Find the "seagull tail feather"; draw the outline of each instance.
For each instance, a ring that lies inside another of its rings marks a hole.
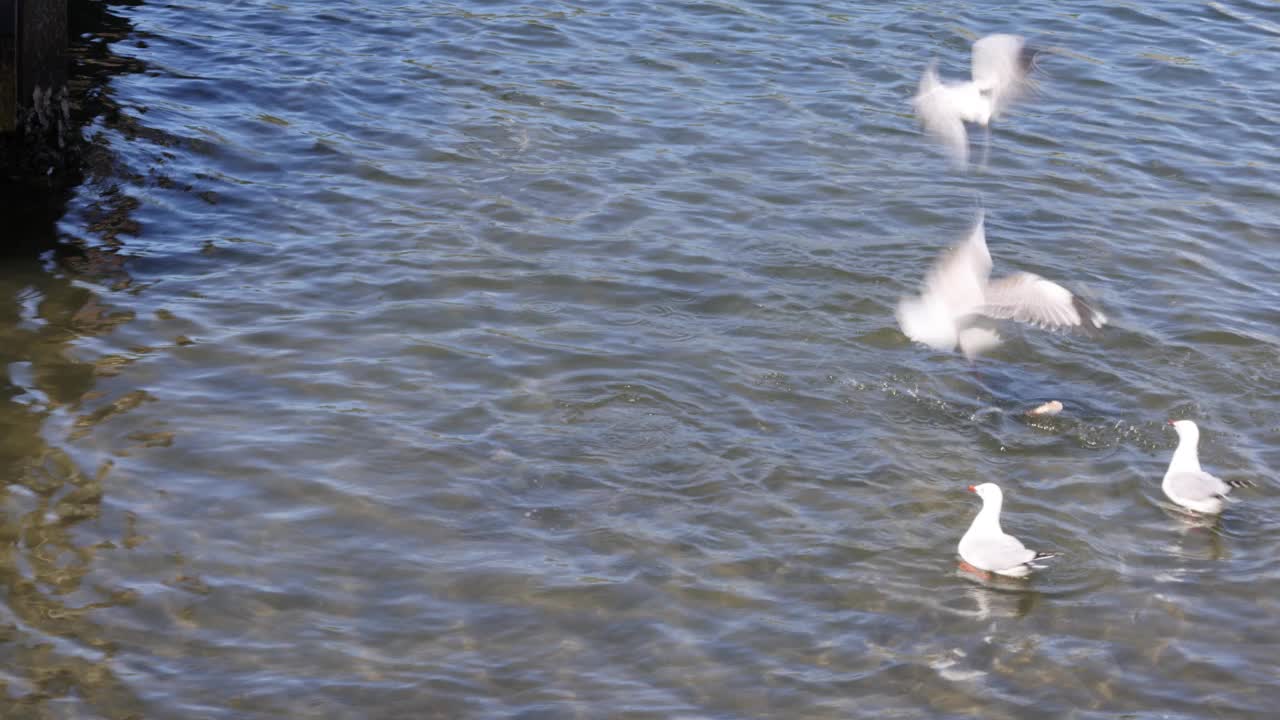
[[[1062,554],[1058,552],[1036,552],[1035,556],[1032,558],[1031,562],[1053,558],[1059,557]]]

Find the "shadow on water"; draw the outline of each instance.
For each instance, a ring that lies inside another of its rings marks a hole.
[[[74,130],[66,168],[36,178],[7,175],[0,180],[6,237],[0,247],[3,264],[0,279],[0,423],[0,587],[0,696],[6,719],[93,715],[112,718],[140,717],[141,702],[111,668],[116,647],[90,618],[95,610],[131,603],[132,592],[87,583],[96,555],[132,543],[128,534],[117,542],[93,538],[83,529],[100,515],[111,462],[86,472],[61,447],[48,422],[57,413],[78,416],[77,424],[92,423],[103,411],[87,409],[101,401],[96,381],[110,372],[109,366],[77,359],[73,346],[86,338],[104,335],[132,317],[112,310],[93,288],[127,284],[117,235],[131,227],[129,204],[114,198],[109,186],[112,161],[106,144],[84,135],[96,123],[113,124],[119,115],[108,94],[111,76],[140,70],[140,62],[111,55],[109,44],[131,33],[130,22],[112,13],[109,3],[72,0],[69,6],[71,118]],[[93,241],[69,240],[61,235],[58,225],[72,199],[88,187],[96,187],[91,209]]]

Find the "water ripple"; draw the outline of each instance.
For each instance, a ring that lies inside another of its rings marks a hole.
[[[468,1],[409,6],[366,0],[340,7],[196,3],[112,5],[147,42],[112,45],[146,68],[113,81],[114,116],[94,129],[114,163],[110,182],[86,185],[62,225],[67,236],[123,249],[81,258],[74,280],[27,267],[0,279],[22,308],[2,329],[13,342],[8,486],[0,529],[15,550],[6,570],[16,667],[48,667],[71,678],[77,710],[56,709],[31,675],[0,678],[35,713],[227,717],[567,717],[1022,717],[1047,714],[1259,717],[1277,689],[1271,662],[1279,571],[1273,534],[1280,337],[1276,334],[1275,97],[1269,94],[1275,11],[1254,3],[984,7],[866,7],[848,13],[813,3],[713,1],[666,7],[621,0],[584,7]],[[940,250],[964,232],[981,202],[998,268],[1060,277],[1105,308],[1114,323],[1098,337],[1015,331],[978,366],[907,342],[892,315]],[[987,173],[956,176],[920,134],[907,102],[928,59],[959,76],[974,37],[1014,28],[1046,46],[1041,92],[998,124]],[[984,480],[1006,487],[1006,527],[1063,557],[1029,581],[991,582],[957,568],[955,545],[978,508],[964,486]],[[1203,461],[1219,475],[1259,479],[1217,523],[1193,522],[1167,507],[1158,484],[1174,445],[1164,419],[1191,416],[1204,427]],[[97,206],[127,207],[127,223],[102,221]],[[1025,414],[1047,399],[1065,404],[1055,418]]]

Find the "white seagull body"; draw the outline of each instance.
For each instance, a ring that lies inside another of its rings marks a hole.
[[[1221,513],[1225,504],[1225,499],[1233,487],[1241,487],[1251,485],[1246,481],[1225,481],[1202,470],[1198,458],[1199,429],[1193,421],[1187,420],[1175,421],[1171,420],[1167,423],[1174,427],[1179,437],[1179,442],[1162,483],[1162,491],[1174,502],[1183,507],[1200,513],[1214,515]]]
[[[1023,272],[989,281],[992,263],[986,243],[983,216],[980,212],[974,228],[967,238],[944,254],[926,276],[920,297],[900,299],[896,315],[903,333],[910,339],[940,350],[960,349],[969,360],[999,344],[1000,337],[993,327],[995,320],[1012,320],[1051,329],[1084,327],[1101,329],[1107,318],[1087,305],[1065,288],[1038,275]]]
[[[1033,64],[1032,55],[1025,52],[1025,39],[1017,35],[993,34],[980,39],[973,44],[971,66],[972,81],[945,84],[938,75],[935,61],[931,61],[922,78],[913,102],[917,114],[927,132],[947,147],[955,163],[962,168],[968,163],[968,141],[965,122],[975,123],[989,129],[989,124],[1032,86],[1028,76]]]
[[[978,569],[1010,577],[1025,577],[1042,566],[1034,565],[1034,561],[1054,557],[1058,553],[1038,552],[1028,549],[1017,539],[1002,532],[999,520],[1002,504],[1002,493],[999,487],[993,483],[985,483],[975,486],[968,486],[969,490],[978,494],[983,499],[983,506],[958,544],[958,553],[965,562]]]

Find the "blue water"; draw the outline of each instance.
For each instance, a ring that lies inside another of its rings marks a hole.
[[[1280,467],[1280,183],[1274,81],[1280,10],[1266,3],[933,3],[271,3],[113,4],[125,31],[101,35],[121,69],[101,92],[109,110],[83,130],[100,154],[55,229],[72,253],[37,255],[0,273],[9,351],[0,531],[8,551],[0,565],[0,687],[17,717],[198,718],[829,718],[1262,718],[1279,699],[1280,503],[1273,468]],[[1105,310],[1112,323],[1096,337],[1018,330],[978,365],[906,341],[893,314],[940,251],[964,235],[981,203],[997,273],[1027,270],[1060,280]],[[987,172],[958,174],[920,133],[909,100],[930,58],[948,79],[965,77],[971,41],[990,32],[1019,32],[1044,49],[1037,93],[997,122]],[[965,486],[985,480],[1005,488],[1005,530],[1064,556],[1026,583],[987,583],[957,569],[955,546],[978,507]],[[1254,482],[1215,524],[1190,522],[1166,508],[1158,485],[1175,443],[1167,417],[1196,419],[1206,470]],[[1031,420],[1024,411],[1055,398],[1063,414]]]

